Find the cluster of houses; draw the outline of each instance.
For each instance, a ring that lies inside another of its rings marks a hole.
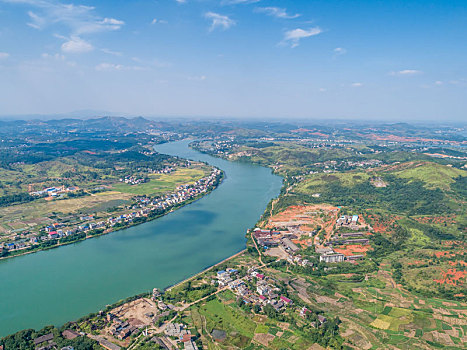
[[[289,263],[293,265],[308,266],[313,266],[312,262],[298,254],[301,248],[291,241],[298,237],[292,232],[284,232],[255,228],[253,232],[253,236],[261,247],[266,250],[273,247],[279,247],[284,253],[285,258]],[[290,231],[294,228],[289,227]]]
[[[152,170],[151,173],[156,174],[169,174],[176,170],[173,167],[167,166],[162,169],[158,170]],[[189,166],[188,164],[187,166]]]
[[[340,253],[335,252],[332,247],[326,247],[322,248],[316,248],[316,252],[320,254],[320,261],[327,263],[334,263],[347,261],[349,262],[359,260],[361,259],[365,256],[361,254],[353,255],[347,255]]]
[[[185,350],[199,350],[196,344],[193,340],[193,336],[190,331],[191,330],[186,329],[186,325],[179,323],[168,323],[165,328],[164,333],[168,336],[176,338],[178,342],[183,343]]]
[[[210,143],[206,142],[207,143],[197,143],[195,144],[195,148],[203,152],[205,152],[211,154],[222,155],[226,156],[230,153],[232,149],[236,148],[240,145],[233,143],[232,144],[233,138],[232,136],[229,140],[222,140]]]
[[[53,333],[49,333],[38,337],[33,340],[36,350],[47,350],[58,349],[57,344],[54,340],[55,337]],[[61,335],[66,339],[73,339],[77,337],[83,335],[72,330],[66,330]],[[66,346],[59,349],[61,350],[74,350],[73,346]]]
[[[349,167],[375,167],[381,165],[383,162],[381,160],[373,159],[366,159],[368,160],[354,161],[348,161],[346,162]]]
[[[331,172],[335,170],[339,170],[359,168],[370,168],[379,166],[384,163],[380,160],[372,159],[364,159],[366,160],[352,161],[342,161],[330,160],[322,162],[313,163],[313,166],[320,168],[325,168],[324,172]]]
[[[120,178],[119,181],[128,184],[132,185],[136,185],[147,182],[148,180],[148,178],[147,177],[143,177],[135,176],[128,175],[123,178]]]
[[[343,262],[345,259],[345,255],[340,253],[336,253],[331,247],[326,247],[324,248],[316,248],[316,252],[321,255],[320,256],[319,258],[320,262],[331,263]]]
[[[227,287],[246,303],[264,306],[268,304],[272,306],[278,312],[288,305],[293,304],[293,301],[284,296],[279,296],[280,289],[275,285],[273,280],[260,273],[253,268],[249,270],[246,276],[242,278],[237,277],[238,272],[236,269],[228,268],[226,270],[218,271],[214,283],[217,283],[221,287]],[[252,290],[247,285],[253,285],[257,290]]]
[[[109,333],[114,337],[121,340],[124,340],[139,329],[136,325],[132,325],[130,322],[121,320],[122,319],[111,313],[107,313],[107,321],[112,323],[109,329]]]
[[[151,212],[159,210],[167,210],[176,205],[196,197],[208,191],[220,177],[221,173],[220,169],[213,169],[211,174],[197,181],[191,185],[183,185],[178,187],[175,193],[169,194],[162,197],[154,198],[141,197],[137,198],[137,203],[131,207],[132,212],[110,217],[105,220],[95,221],[93,215],[80,216],[78,222],[73,226],[64,227],[65,225],[58,223],[51,224],[43,229],[44,234],[33,233],[22,236],[18,236],[2,245],[0,243],[0,255],[5,251],[14,251],[26,249],[47,241],[54,240],[74,235],[80,233],[85,233],[99,229],[110,229],[118,224],[125,223],[127,224],[132,223],[135,218],[143,217],[147,217]]]
[[[343,215],[337,220],[336,225],[338,227],[350,227],[350,228],[354,227],[358,224],[359,216],[357,215]]]
[[[79,188],[77,187],[71,187],[60,186],[56,187],[51,187],[38,191],[33,191],[29,192],[29,195],[36,197],[58,197],[70,192],[75,192],[79,190]]]
[[[315,265],[310,261],[299,254],[300,248],[291,240],[298,238],[293,232],[284,232],[255,228],[253,233],[254,238],[261,247],[266,250],[276,246],[283,251],[281,258],[285,259],[289,264],[305,267]],[[333,246],[352,244],[357,244],[364,245],[369,244],[369,239],[365,237],[367,233],[361,232],[352,232],[341,234],[324,243],[324,247],[316,247],[315,250],[319,255],[319,261],[327,263],[335,263],[347,261],[353,261],[362,259],[365,255],[345,255],[334,251]],[[337,220],[337,227],[359,228],[357,226],[359,218],[357,214],[352,216],[344,215]],[[314,231],[308,234],[312,235],[316,233]]]
[[[298,237],[291,232],[284,232],[255,228],[253,232],[254,237],[260,246],[266,249],[273,247],[281,247],[285,251],[293,254],[297,253],[300,249],[296,244],[291,241],[291,239],[295,239]]]
[[[307,308],[305,306],[300,309],[300,316],[305,317],[307,317],[307,315],[312,313],[312,311]],[[327,321],[326,317],[325,317],[322,315],[318,314],[317,316],[317,320],[321,325]],[[312,324],[315,328],[317,325],[312,323]]]

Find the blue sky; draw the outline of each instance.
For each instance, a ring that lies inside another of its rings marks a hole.
[[[466,121],[467,115],[467,1],[420,1],[296,0],[102,0],[98,1],[0,0],[0,115],[51,114],[87,109],[146,116],[182,116],[287,118],[347,118],[393,120]]]

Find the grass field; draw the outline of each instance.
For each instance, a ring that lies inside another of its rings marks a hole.
[[[62,179],[64,173],[69,172],[78,173],[76,168],[79,168],[79,172],[84,173],[90,171],[99,172],[99,169],[97,169],[82,165],[78,165],[67,158],[58,158],[57,160],[40,162],[35,164],[26,164],[16,165],[15,169],[11,170],[0,168],[0,195],[9,194],[28,191],[28,184],[33,183],[33,190],[40,190],[46,187],[58,184],[55,179]],[[86,183],[76,179],[74,179],[73,184],[80,187]]]
[[[467,171],[462,170],[431,162],[425,162],[414,165],[416,166],[394,173],[399,177],[407,179],[415,179],[424,182],[427,188],[440,188],[444,190],[448,190],[450,189],[449,185],[454,182],[454,178],[461,176],[467,176]]]
[[[244,336],[249,338],[253,337],[256,326],[255,322],[243,315],[243,313],[225,305],[217,299],[207,302],[206,304],[199,308],[199,313],[206,318],[207,328],[210,332],[214,329],[220,329],[227,332],[235,331]]]
[[[113,186],[114,191],[135,195],[144,195],[153,196],[162,194],[173,191],[180,185],[185,184],[191,184],[208,174],[209,174],[209,168],[204,166],[197,168],[188,168],[178,169],[174,172],[170,174],[150,174],[150,181],[137,185],[131,185],[124,183],[118,183]]]
[[[127,200],[131,198],[131,194],[126,194],[114,191],[109,191],[87,196],[76,198],[51,201],[37,200],[29,203],[23,204],[0,208],[0,221],[5,222],[10,222],[20,220],[32,220],[60,213],[65,214],[75,213],[79,211],[85,213],[89,211],[93,212],[95,207],[104,203],[117,200]]]

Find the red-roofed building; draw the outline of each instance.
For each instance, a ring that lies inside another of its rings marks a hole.
[[[191,341],[191,340],[193,336],[192,334],[184,334],[181,340],[181,342],[186,342]]]
[[[49,238],[53,239],[58,238],[59,238],[59,234],[55,231],[53,231],[49,233]]]
[[[292,304],[293,302],[293,301],[283,296],[281,296],[280,299],[281,300],[285,303],[288,304]]]

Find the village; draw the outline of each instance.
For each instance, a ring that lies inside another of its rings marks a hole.
[[[293,265],[308,266],[312,267],[317,262],[316,258],[319,258],[319,262],[330,263],[346,262],[353,263],[363,258],[370,245],[369,239],[372,229],[359,215],[339,215],[339,208],[329,206],[318,205],[314,206],[292,207],[281,213],[270,218],[266,224],[266,228],[256,228],[251,232],[251,236],[262,250],[264,255],[284,260]]]
[[[185,315],[196,305],[204,303],[217,295],[221,299],[229,292],[238,305],[244,305],[255,314],[293,315],[312,328],[322,327],[328,320],[324,314],[309,309],[303,301],[308,301],[305,292],[298,293],[299,299],[293,297],[281,278],[271,272],[268,267],[271,263],[280,264],[282,260],[287,266],[298,266],[316,269],[320,263],[328,264],[341,263],[354,264],[365,257],[365,251],[369,246],[368,233],[372,230],[359,215],[339,215],[339,208],[328,206],[292,207],[278,215],[272,217],[263,225],[247,232],[247,236],[253,237],[255,246],[263,256],[274,258],[270,263],[259,262],[241,263],[226,262],[208,269],[196,279],[196,287],[188,281],[164,291],[154,288],[150,296],[144,296],[115,307],[105,312],[101,311],[92,322],[93,333],[86,335],[97,341],[106,349],[117,350],[143,342],[148,342],[164,349],[180,349],[195,350],[205,348],[198,329],[186,321]],[[194,300],[184,298],[171,290],[185,291],[193,289],[206,291]],[[366,247],[361,254],[354,254],[351,247],[356,246]],[[222,337],[219,332],[213,331],[212,338]],[[309,247],[315,251],[309,255]],[[257,342],[261,344],[262,340],[258,338]]]
[[[123,227],[145,221],[150,218],[162,215],[176,207],[199,197],[211,190],[222,179],[222,172],[218,169],[213,169],[211,173],[192,184],[179,185],[174,192],[158,197],[151,198],[146,196],[135,196],[133,205],[125,206],[125,208],[119,215],[98,219],[93,215],[83,215],[72,218],[73,224],[57,222],[39,229],[38,232],[32,232],[13,236],[0,245],[0,257],[13,252],[17,253],[34,249],[44,244],[48,247],[83,239],[89,238],[96,235],[111,232],[116,228]],[[76,192],[78,188],[67,188],[61,187],[52,187],[36,192],[38,196],[56,197],[69,192]],[[166,168],[161,172],[171,172],[171,168]]]
[[[148,343],[163,349],[172,350],[178,349],[195,350],[206,348],[201,340],[199,331],[190,324],[184,321],[183,315],[190,312],[191,307],[208,300],[218,294],[229,292],[233,294],[237,301],[250,306],[255,313],[265,313],[269,307],[279,314],[286,312],[294,314],[312,327],[316,328],[320,327],[327,322],[327,318],[320,313],[316,314],[300,303],[296,305],[293,300],[286,296],[287,292],[277,278],[262,272],[260,266],[253,266],[245,270],[243,266],[232,263],[230,267],[220,270],[210,269],[203,274],[203,281],[214,287],[209,294],[193,301],[181,300],[173,300],[173,304],[168,301],[172,299],[169,292],[170,288],[164,292],[155,287],[151,295],[143,296],[100,312],[90,320],[81,323],[72,323],[70,328],[62,332],[62,337],[69,337],[86,336],[95,340],[104,348],[110,350],[116,350],[135,347],[139,343]],[[41,343],[35,344],[42,350],[53,348],[53,334],[36,339]],[[81,329],[91,329],[87,333]],[[223,265],[229,266],[228,262]]]

